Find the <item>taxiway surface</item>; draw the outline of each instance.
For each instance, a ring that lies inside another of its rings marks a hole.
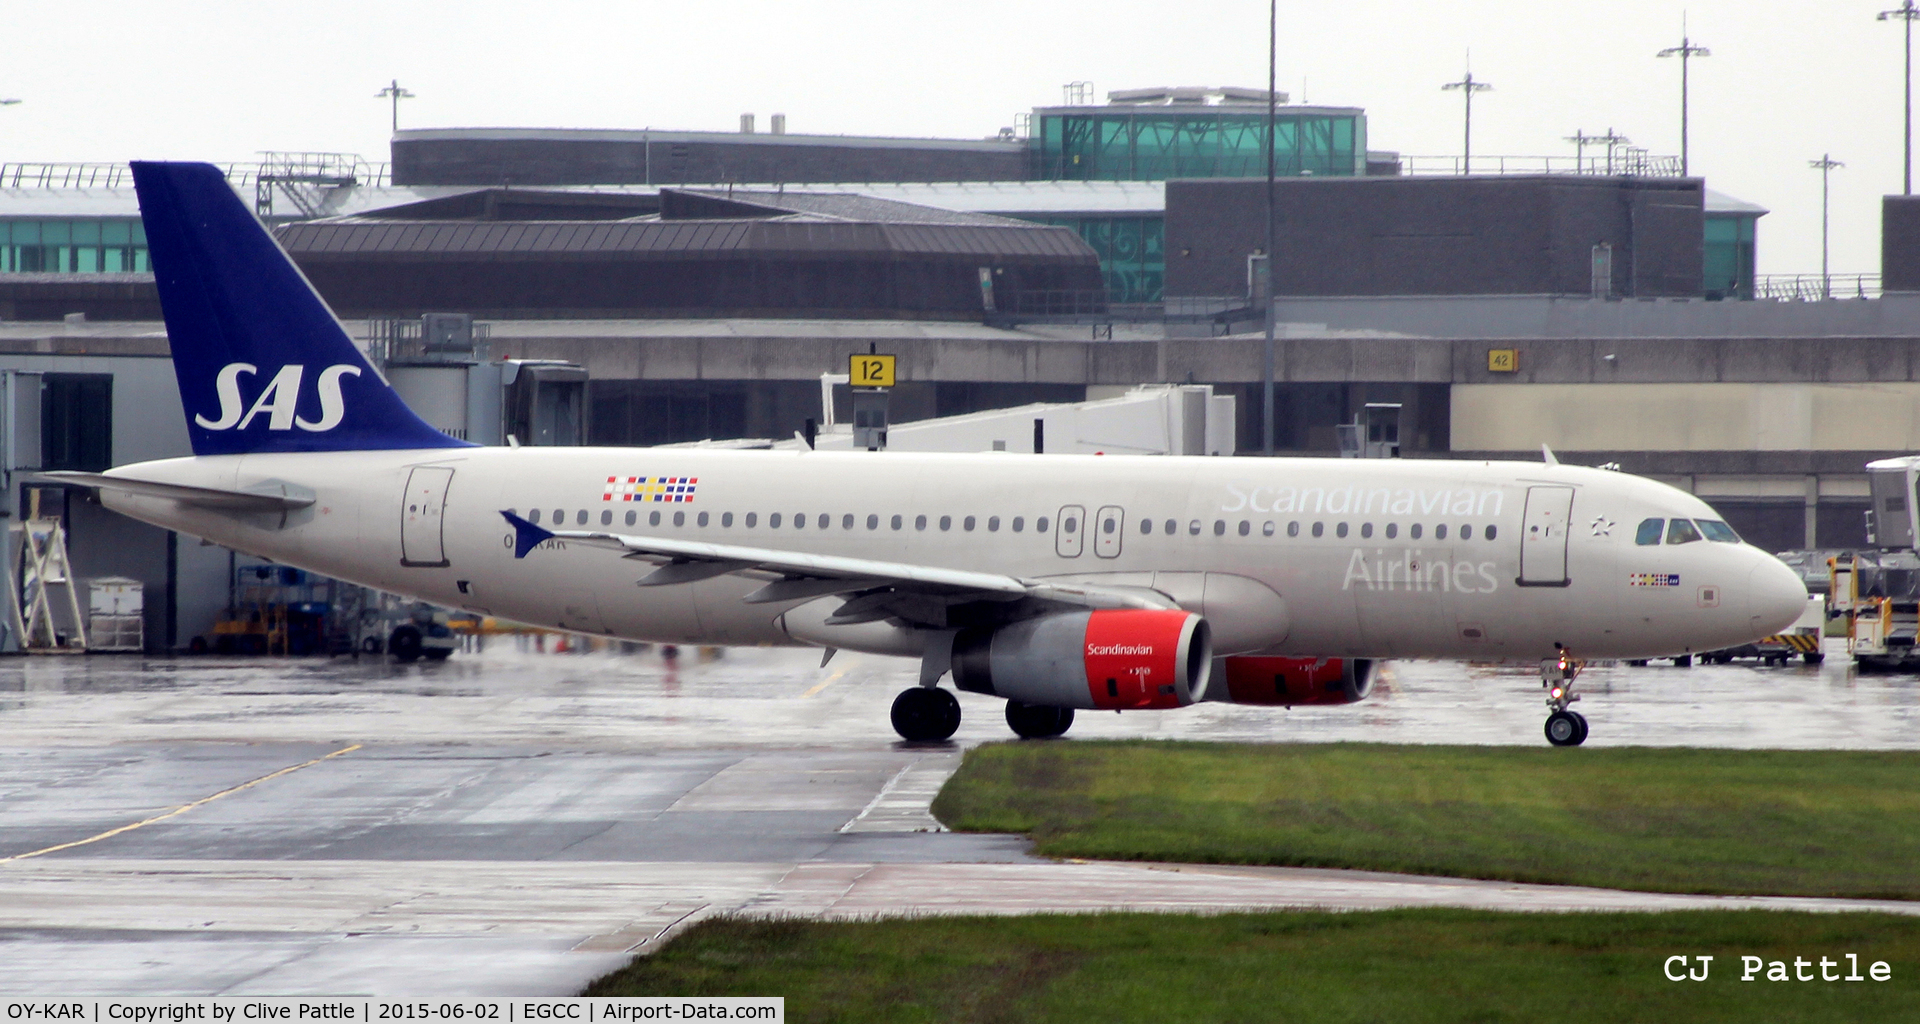
[[[0,662],[0,990],[12,994],[567,994],[690,919],[727,910],[833,916],[937,912],[1447,905],[1510,909],[1653,909],[1692,906],[1882,907],[1853,901],[1701,898],[1330,871],[1057,863],[1030,857],[1020,838],[941,833],[926,807],[967,746],[1008,736],[997,700],[962,694],[967,719],[951,745],[900,745],[885,722],[892,695],[914,681],[910,664],[843,654],[822,669],[812,651],[729,650],[724,658],[525,654],[507,643],[439,665],[396,666],[383,661],[67,658]],[[1920,748],[1920,679],[1859,675],[1835,658],[1824,666],[1595,667],[1583,678],[1594,745]],[[1526,669],[1397,662],[1371,700],[1355,707],[1284,710],[1203,705],[1173,713],[1082,714],[1071,736],[1542,744],[1539,684]]]

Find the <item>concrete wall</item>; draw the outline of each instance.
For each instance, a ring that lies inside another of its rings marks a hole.
[[[1442,338],[1756,338],[1920,335],[1920,292],[1869,299],[1844,298],[1828,302],[1710,301],[1698,298],[1664,298],[1600,301],[1589,297],[1525,295],[1480,296],[1283,297],[1276,309],[1284,333],[1306,335],[1338,331],[1367,330]],[[1916,264],[1916,288],[1920,288],[1920,263]]]
[[[1920,382],[1890,382],[1874,384],[1811,384],[1789,383],[1455,385],[1452,390],[1451,438],[1457,450],[1536,450],[1543,443],[1560,450],[1761,451],[1861,451],[1920,450]]]
[[[976,140],[924,140],[763,134],[524,131],[458,133],[438,130],[400,133],[391,142],[392,177],[394,185],[521,185],[1018,181],[1029,177],[1025,143]]]
[[[1570,176],[1489,176],[1440,178],[1286,179],[1278,183],[1275,205],[1278,261],[1274,292],[1281,296],[1591,294],[1591,247],[1604,241],[1613,247],[1613,293],[1630,297],[1701,295],[1704,191],[1698,179],[1585,178]],[[1246,257],[1266,245],[1264,180],[1169,181],[1166,193],[1166,293],[1169,297],[1246,295]]]

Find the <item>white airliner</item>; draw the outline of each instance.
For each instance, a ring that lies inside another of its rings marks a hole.
[[[135,163],[134,174],[195,454],[89,474],[47,474],[68,484],[98,487],[103,503],[132,517],[273,560],[427,601],[583,633],[683,644],[803,644],[920,659],[921,683],[895,700],[892,724],[908,740],[945,739],[959,726],[959,703],[939,682],[1008,699],[1007,721],[1022,737],[1060,735],[1077,709],[1169,709],[1204,700],[1273,705],[1353,702],[1367,696],[1376,659],[1577,660],[1666,656],[1743,644],[1785,629],[1801,614],[1806,592],[1794,571],[1741,539],[1701,500],[1656,482],[1616,472],[1546,463],[587,448],[478,447],[434,431],[407,409],[215,168],[201,164]],[[1585,740],[1567,672],[1549,694],[1548,739],[1562,746]]]

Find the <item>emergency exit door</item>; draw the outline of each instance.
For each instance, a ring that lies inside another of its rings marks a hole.
[[[410,472],[402,501],[402,564],[408,566],[435,567],[449,565],[445,557],[443,541],[445,499],[453,472],[451,467],[414,467]]]
[[[1517,583],[1521,586],[1567,586],[1570,582],[1568,575],[1568,546],[1574,488],[1565,486],[1534,486],[1528,488],[1521,534],[1520,573]]]
[[[1056,519],[1055,534],[1057,555],[1071,558],[1080,557],[1084,549],[1085,517],[1084,506],[1070,505],[1061,508]]]
[[[1115,558],[1120,555],[1124,531],[1125,517],[1124,510],[1117,506],[1107,506],[1100,508],[1090,527],[1095,531],[1094,543],[1096,555],[1101,558]]]

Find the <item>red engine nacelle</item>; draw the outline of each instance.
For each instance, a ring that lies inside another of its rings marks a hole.
[[[991,694],[1030,704],[1087,709],[1173,708],[1193,703],[1206,691],[1212,663],[1210,634],[1205,620],[1189,611],[1171,610],[1103,610],[1055,614],[999,627],[961,630],[953,642],[952,669],[956,685],[963,690]]]
[[[1282,706],[1356,703],[1368,696],[1372,688],[1375,662],[1363,659],[1321,658],[1247,655],[1216,659],[1212,688],[1206,699],[1240,704]]]

